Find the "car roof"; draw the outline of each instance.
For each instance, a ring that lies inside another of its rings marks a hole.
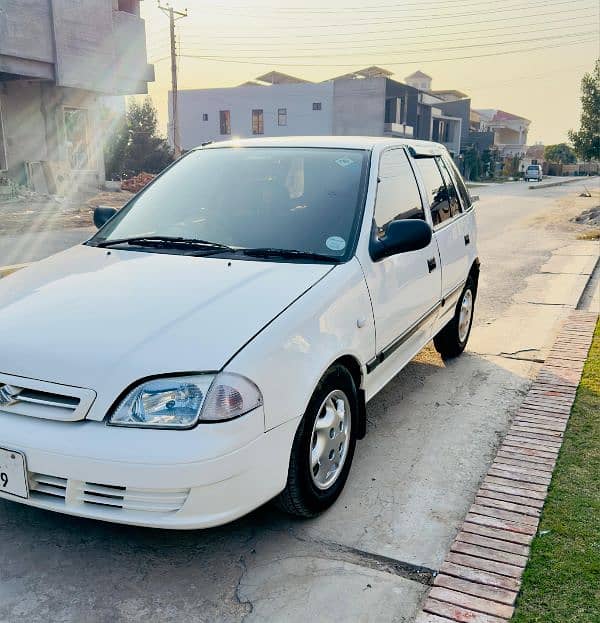
[[[377,148],[395,147],[404,145],[412,148],[417,154],[428,155],[440,155],[447,152],[445,147],[439,143],[401,138],[358,136],[287,136],[285,137],[270,137],[237,139],[212,143],[201,146],[205,148],[244,147],[305,147],[322,148],[361,149],[370,150]]]

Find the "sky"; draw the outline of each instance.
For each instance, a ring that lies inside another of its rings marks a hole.
[[[179,89],[210,88],[234,86],[274,69],[316,82],[375,64],[390,70],[398,81],[419,69],[433,77],[433,89],[457,89],[470,94],[473,108],[497,108],[531,119],[528,143],[551,144],[567,140],[568,129],[578,129],[580,110],[580,83],[584,72],[592,70],[595,59],[600,57],[600,3],[596,0],[412,0],[402,2],[390,0],[328,0],[230,0],[170,0],[175,9],[188,11],[188,16],[176,22]],[[167,133],[167,99],[171,81],[168,18],[159,10],[156,0],[145,0],[141,4],[146,26],[149,61],[155,65],[156,80],[148,90],[158,110],[161,128]]]

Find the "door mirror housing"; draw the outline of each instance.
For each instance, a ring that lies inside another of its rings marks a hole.
[[[428,223],[419,219],[409,219],[389,222],[383,237],[378,237],[375,226],[370,248],[370,253],[373,260],[377,261],[396,254],[419,250],[426,248],[430,243],[432,239],[432,229]]]
[[[118,210],[116,208],[105,206],[97,206],[94,211],[93,218],[94,225],[99,229],[105,225],[114,215],[116,215]]]

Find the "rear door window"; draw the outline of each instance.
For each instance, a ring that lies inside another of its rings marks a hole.
[[[451,217],[455,217],[462,211],[461,208],[457,190],[449,170],[444,162],[441,158],[435,158],[438,164],[448,191],[448,195],[450,206],[450,213]]]
[[[446,185],[443,179],[435,158],[431,157],[423,157],[416,160],[417,166],[422,176],[424,183],[430,206],[433,223],[436,228],[446,221],[451,218],[451,211],[449,195]]]
[[[442,157],[443,162],[444,162],[453,175],[453,178],[461,200],[463,212],[469,210],[472,206],[472,202],[471,197],[462,176],[453,160],[450,158]]]

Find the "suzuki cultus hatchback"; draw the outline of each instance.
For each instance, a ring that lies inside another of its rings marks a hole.
[[[475,218],[469,193],[446,149],[439,144],[383,138],[322,137],[248,140],[210,145],[187,153],[118,212],[100,207],[94,216],[101,229],[88,241],[0,280],[0,497],[53,511],[135,525],[188,529],[224,524],[275,498],[281,508],[298,515],[313,516],[330,506],[340,494],[349,474],[356,443],[366,432],[366,404],[431,338],[443,358],[460,355],[470,334],[479,273]]]

